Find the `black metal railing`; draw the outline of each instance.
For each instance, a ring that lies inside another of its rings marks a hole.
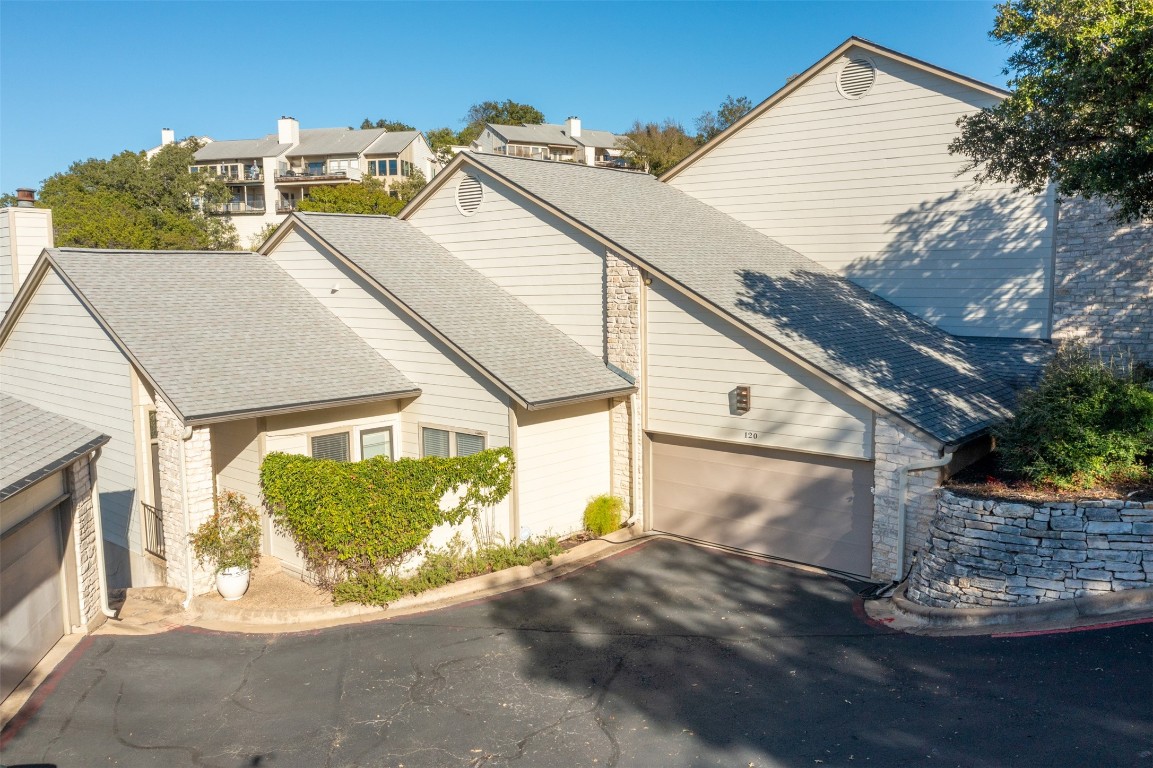
[[[166,553],[164,536],[163,515],[160,509],[146,503],[141,502],[143,508],[144,530],[145,536],[144,547],[147,552],[163,560],[166,560]]]

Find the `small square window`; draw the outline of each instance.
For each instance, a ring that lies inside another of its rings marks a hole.
[[[311,454],[313,458],[347,462],[350,458],[350,441],[348,432],[311,436]]]
[[[361,447],[361,460],[380,456],[393,461],[392,438],[392,427],[362,431],[360,435]]]

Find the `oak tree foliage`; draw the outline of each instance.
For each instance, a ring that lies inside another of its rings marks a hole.
[[[205,174],[194,174],[189,171],[198,143],[191,138],[162,147],[151,159],[143,152],[124,151],[107,160],[93,158],[73,163],[68,170],[54,175],[44,181],[37,205],[52,208],[56,245],[67,247],[185,250],[226,250],[238,247],[235,227],[226,218],[206,215],[204,211],[229,200],[229,191],[223,181]]]
[[[620,146],[623,156],[633,165],[657,176],[669,169],[693,151],[697,145],[694,139],[685,132],[682,125],[669,117],[661,123],[635,121],[633,125],[625,134]]]
[[[1005,69],[1012,94],[995,106],[958,120],[962,134],[950,144],[950,151],[971,158],[963,172],[974,171],[977,181],[1008,182],[1020,189],[1038,194],[1052,181],[1062,196],[1101,197],[1116,207],[1119,221],[1153,218],[1153,0],[1009,0],[998,6],[998,15],[990,37],[1013,48]]]

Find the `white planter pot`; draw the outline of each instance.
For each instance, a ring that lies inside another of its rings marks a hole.
[[[223,599],[228,601],[240,599],[248,589],[250,580],[250,569],[234,568],[225,569],[216,574],[216,587]]]

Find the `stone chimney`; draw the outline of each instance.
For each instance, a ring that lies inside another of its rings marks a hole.
[[[162,128],[161,135],[161,147],[175,143],[175,133],[173,129],[169,128]]]
[[[573,138],[580,138],[581,134],[581,121],[579,117],[571,116],[567,118],[565,123],[567,136],[568,135]]]
[[[278,142],[282,144],[297,144],[300,140],[300,134],[299,123],[294,117],[282,116],[278,121]]]

